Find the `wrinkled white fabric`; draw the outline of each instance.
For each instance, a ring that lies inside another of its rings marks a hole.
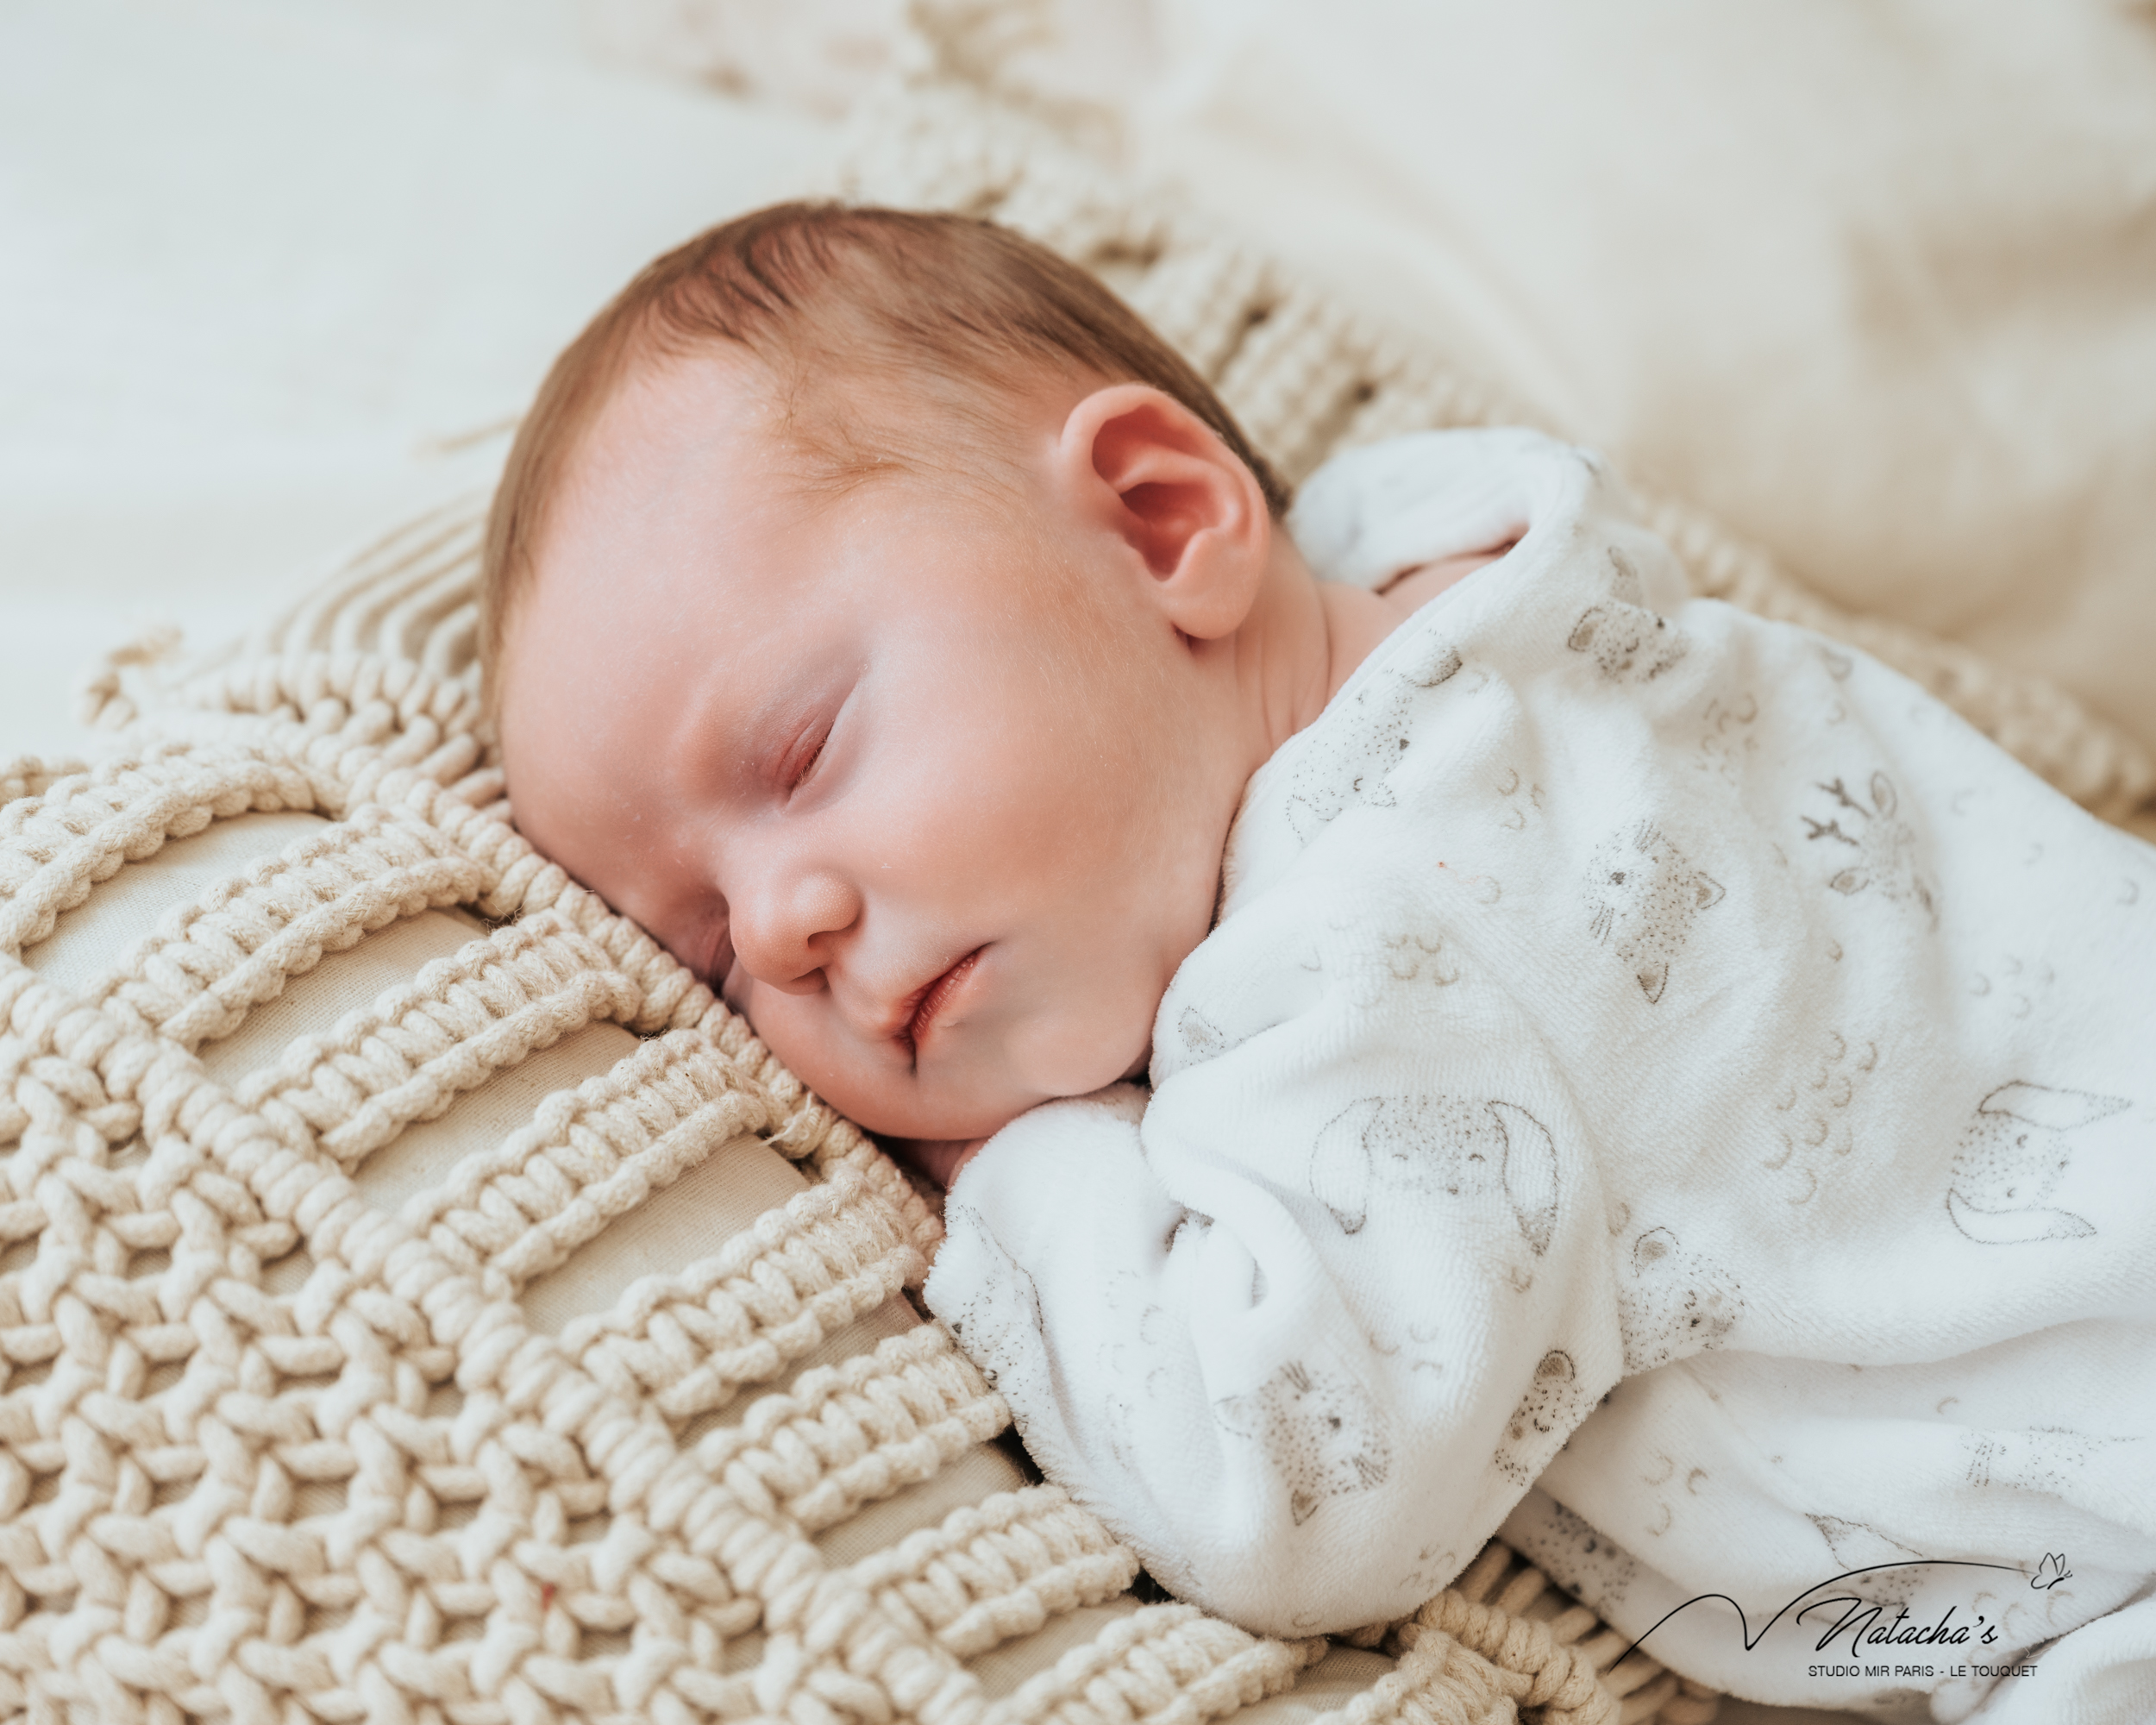
[[[1691,599],[1667,549],[1630,521],[1590,456],[1526,432],[1423,434],[1343,457],[1310,480],[1292,524],[1319,572],[1367,582],[1517,530],[1515,549],[1421,609],[1251,781],[1230,840],[1219,925],[1176,975],[1156,1019],[1152,1087],[1042,1107],[998,1133],[957,1182],[927,1300],[998,1382],[1042,1466],[1125,1535],[1172,1589],[1257,1629],[1305,1634],[1400,1615],[1443,1585],[1496,1529],[1677,1669],[1757,1700],[1847,1706],[1920,1693],[1944,1720],[1966,1716],[2009,1664],[2040,1667],[1998,1690],[1992,1717],[2142,1719],[2156,1697],[2156,1659],[2134,1612],[2090,1630],[2103,1655],[2028,1651],[2120,1607],[2156,1569],[2156,852],[2080,812],[1904,679],[1814,636]],[[1884,1603],[1774,1615],[1795,1595],[1860,1569],[1825,1592]],[[1884,1649],[1861,1639],[1896,1613],[1946,1638]]]

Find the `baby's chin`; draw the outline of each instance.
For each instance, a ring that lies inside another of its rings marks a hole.
[[[913,1096],[889,1101],[863,1096],[849,1107],[836,1092],[843,1090],[843,1084],[820,1095],[856,1124],[879,1137],[926,1142],[950,1142],[987,1139],[1031,1109],[1050,1101],[1087,1094],[1117,1080],[1112,1076],[1094,1085],[1080,1082],[1053,1088],[996,1086],[995,1094],[935,1097]]]
[[[1150,1025],[1131,1057],[1125,1060],[1120,1050],[1088,1059],[1074,1059],[1066,1046],[1029,1074],[1030,1062],[1014,1062],[991,1073],[972,1075],[945,1085],[908,1081],[893,1087],[890,1074],[828,1070],[813,1049],[789,1052],[783,1036],[764,1038],[768,1048],[830,1106],[877,1138],[927,1143],[985,1139],[1022,1114],[1045,1102],[1091,1094],[1114,1082],[1144,1077],[1150,1062]]]
[[[881,1138],[925,1142],[987,1138],[1044,1098],[997,1084],[992,1092],[986,1087],[931,1086],[882,1070],[860,1070],[833,1063],[820,1048],[791,1048],[783,1032],[774,1034],[757,1032],[773,1054],[824,1102],[855,1125]]]

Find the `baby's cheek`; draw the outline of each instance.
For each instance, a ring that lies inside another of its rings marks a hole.
[[[822,1094],[824,1088],[812,1074],[820,1072],[824,1063],[818,1059],[815,1042],[787,1009],[788,998],[779,992],[761,988],[737,969],[727,977],[721,992],[722,1003],[744,1020],[773,1056],[804,1082]]]
[[[736,991],[737,1006],[732,999],[728,1001],[780,1062],[821,1094],[839,1088],[836,1081],[843,1077],[846,1070],[812,1014],[801,1011],[801,999],[752,982]]]
[[[729,1008],[750,1021],[753,1029],[755,1022],[749,1002],[752,981],[745,969],[736,962],[728,967],[721,985],[720,998]]]
[[[828,999],[822,994],[799,996],[751,982],[736,1010],[774,1057],[820,1100],[868,1132],[925,1138],[937,1132],[939,1122],[924,1115],[922,1101],[903,1073],[878,1066],[872,1050],[865,1050],[819,1009]]]

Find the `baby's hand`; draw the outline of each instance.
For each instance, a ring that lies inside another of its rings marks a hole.
[[[1475,551],[1460,554],[1403,571],[1378,590],[1380,596],[1392,602],[1404,614],[1410,613],[1471,573],[1509,552],[1516,540]]]
[[[986,1137],[959,1140],[928,1140],[891,1138],[884,1141],[892,1153],[941,1189],[948,1190],[960,1171],[987,1141]]]

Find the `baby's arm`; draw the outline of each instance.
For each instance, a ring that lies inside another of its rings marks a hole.
[[[1516,536],[1485,549],[1445,556],[1405,570],[1376,590],[1380,597],[1393,604],[1403,618],[1475,571],[1502,557],[1516,542]]]
[[[1558,1446],[1617,1376],[1614,1320],[1600,1344],[1554,1264],[1523,1289],[1493,1272],[1489,1244],[1458,1203],[1347,1229],[1339,1217],[1221,1157],[1173,1157],[1179,1194],[1170,1195],[1141,1142],[1142,1094],[1129,1089],[1034,1110],[991,1140],[950,1196],[947,1236],[926,1290],[929,1305],[993,1377],[1038,1464],[1131,1544],[1170,1589],[1256,1629],[1289,1634],[1340,1629],[1413,1609],[1470,1560]]]

